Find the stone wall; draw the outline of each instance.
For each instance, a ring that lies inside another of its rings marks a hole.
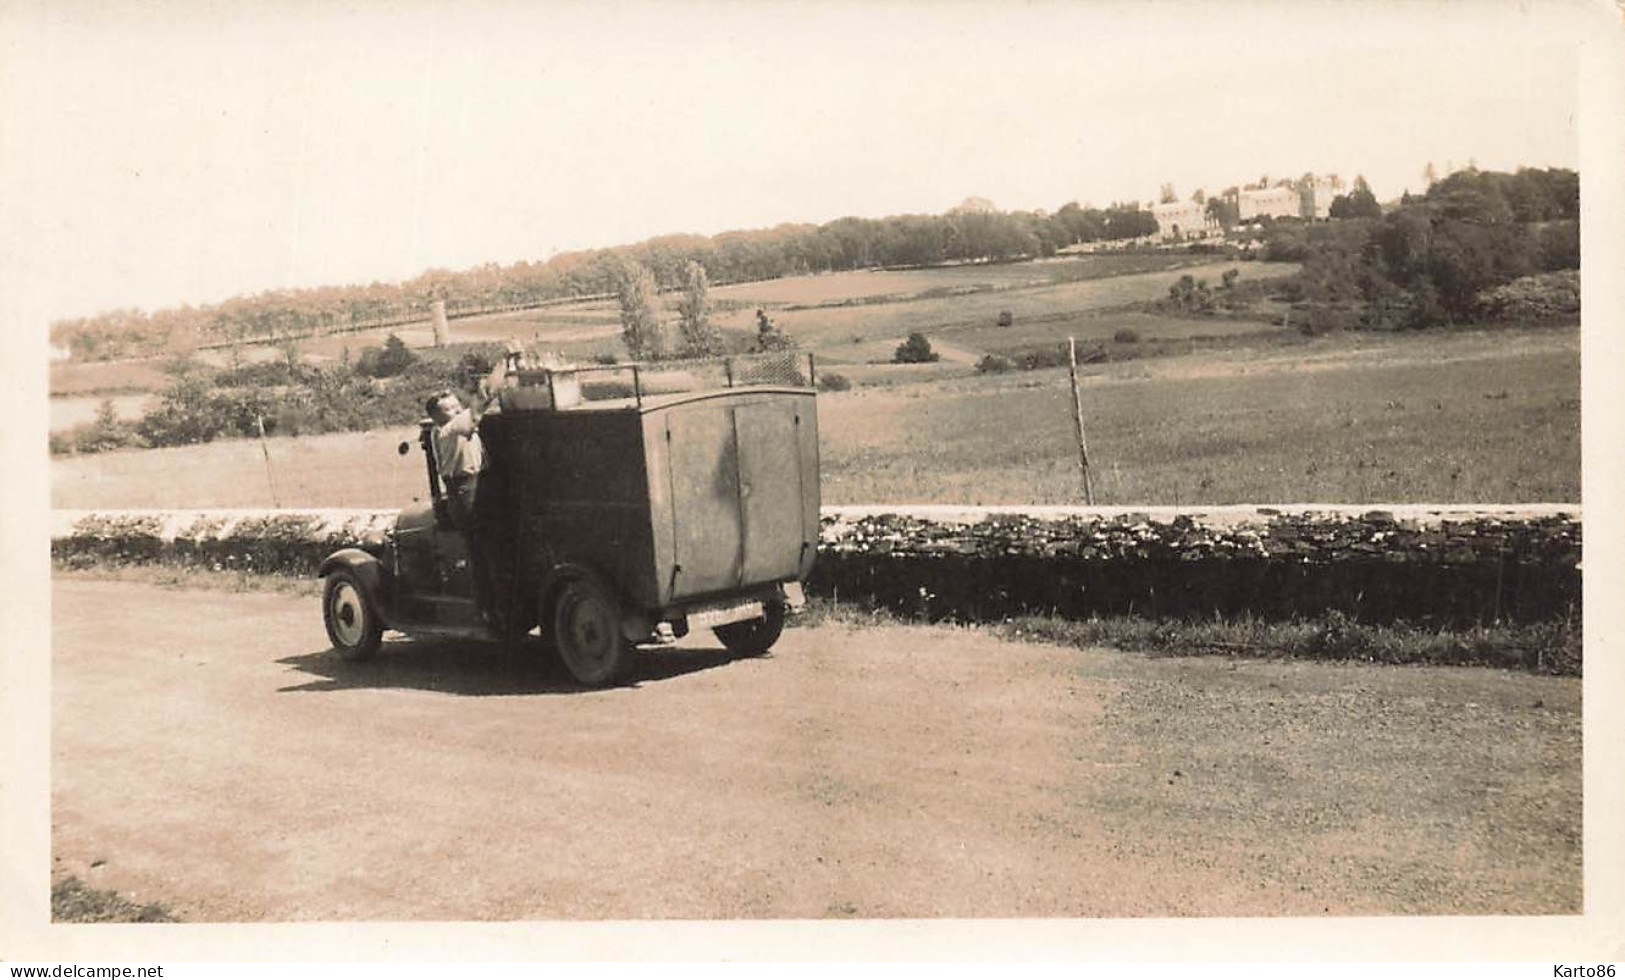
[[[1581,528],[1578,507],[1363,509],[1301,506],[1277,508],[1231,507],[1200,510],[1097,508],[958,509],[929,508],[895,511],[857,507],[827,517],[813,591],[932,618],[984,621],[1022,614],[1053,614],[1068,618],[1135,613],[1155,618],[1230,616],[1288,619],[1339,611],[1369,622],[1407,621],[1456,626],[1489,621],[1536,622],[1579,614]]]
[[[1580,605],[1581,512],[1577,506],[1351,508],[1307,505],[1293,507],[1093,508],[826,507],[811,591],[934,619],[991,620],[1026,613],[1049,613],[1071,618],[1128,613],[1157,617],[1197,618],[1218,615],[1287,619],[1339,610],[1371,622],[1402,620],[1445,626],[1493,621],[1536,622],[1576,616]],[[68,565],[101,561],[165,562],[293,574],[314,574],[324,556],[340,547],[380,542],[394,512],[367,510],[248,511],[56,511],[52,556]]]

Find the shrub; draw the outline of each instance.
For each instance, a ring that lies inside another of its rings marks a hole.
[[[391,333],[387,338],[382,348],[368,346],[363,350],[354,367],[356,373],[369,377],[376,378],[393,377],[402,374],[419,359],[396,334]]]
[[[1069,363],[1068,351],[1065,345],[1052,345],[1023,352],[1019,357],[1017,363],[1022,370],[1032,370],[1065,366]]]
[[[1488,316],[1510,319],[1539,319],[1572,314],[1580,310],[1580,273],[1575,269],[1520,278],[1480,294],[1479,306]]]
[[[1123,343],[1127,344],[1136,343],[1140,340],[1140,336],[1134,329],[1128,328],[1121,328],[1114,333],[1113,340],[1118,343]]]
[[[1211,313],[1213,309],[1213,295],[1205,279],[1199,280],[1186,273],[1176,282],[1169,287],[1169,296],[1165,303],[1174,310],[1195,313]]]
[[[1006,373],[1014,369],[1015,365],[1013,361],[1007,357],[991,353],[983,356],[976,364],[976,372],[986,374],[999,374]]]
[[[997,326],[1006,328],[1013,325],[1013,315],[1010,310],[1006,309],[1000,311],[998,315],[997,322]]]
[[[93,453],[140,446],[142,442],[133,423],[118,418],[111,400],[104,398],[92,423],[74,428],[70,434],[73,450],[82,453]]]
[[[195,373],[177,377],[163,393],[159,406],[147,412],[137,424],[137,432],[153,446],[168,446],[211,441],[224,430],[224,425],[214,411],[209,379],[201,374]]]
[[[591,361],[595,364],[606,366],[612,366],[617,364],[621,361],[614,352],[600,351],[591,355]]]
[[[844,375],[833,372],[828,372],[818,376],[818,386],[821,390],[835,392],[849,390],[852,386],[851,381]]]
[[[299,383],[307,376],[309,369],[300,362],[285,359],[245,364],[214,373],[213,382],[217,387],[273,387]]]
[[[934,362],[940,359],[940,355],[932,350],[929,340],[921,333],[916,331],[909,334],[906,340],[896,348],[893,361],[900,364],[911,363],[927,363]]]

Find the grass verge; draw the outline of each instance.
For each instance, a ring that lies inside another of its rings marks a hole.
[[[1019,617],[979,626],[1006,640],[1063,645],[1082,649],[1102,647],[1161,656],[1224,656],[1265,659],[1294,659],[1399,664],[1481,666],[1578,677],[1582,671],[1582,636],[1579,622],[1559,621],[1523,625],[1495,624],[1456,629],[1430,627],[1403,623],[1367,624],[1335,612],[1320,618],[1280,622],[1246,618],[1201,620],[1153,620],[1132,615],[1081,620],[1042,616]],[[812,599],[797,625],[843,625],[855,627],[904,624],[911,621],[890,613],[823,599]]]
[[[238,569],[219,570],[171,564],[87,563],[82,559],[53,561],[53,575],[70,580],[111,580],[188,590],[213,590],[237,592],[268,592],[287,595],[320,596],[323,583],[318,578],[272,573],[261,573]]]
[[[53,922],[96,923],[147,923],[179,921],[168,907],[160,903],[137,904],[110,890],[92,888],[73,876],[53,882],[51,898]]]

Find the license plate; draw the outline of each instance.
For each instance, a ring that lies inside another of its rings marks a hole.
[[[702,629],[764,617],[763,605],[759,600],[745,603],[706,607],[687,613],[687,619],[691,629]]]

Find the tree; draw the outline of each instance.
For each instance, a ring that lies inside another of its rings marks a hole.
[[[1169,304],[1177,310],[1196,313],[1211,313],[1213,309],[1213,299],[1211,291],[1205,279],[1198,280],[1191,275],[1187,274],[1181,276],[1179,280],[1169,287]]]
[[[1206,204],[1206,195],[1204,189],[1199,188],[1193,192],[1190,199],[1192,203],[1201,204]]]
[[[922,333],[916,331],[910,333],[905,341],[897,347],[894,353],[894,363],[925,363],[934,362],[940,359],[940,355],[933,350],[929,341]]]
[[[977,196],[971,196],[966,198],[948,212],[950,215],[972,213],[992,213],[997,210],[994,202],[986,198]]]
[[[1176,203],[1178,200],[1178,196],[1172,183],[1165,183],[1161,185],[1158,203],[1165,204]]]
[[[1356,176],[1352,190],[1346,195],[1338,195],[1333,201],[1328,214],[1333,218],[1376,218],[1382,216],[1382,209],[1362,175]]]
[[[1105,238],[1113,240],[1129,239],[1155,234],[1159,228],[1153,213],[1141,209],[1135,202],[1125,205],[1115,205],[1106,211],[1105,228]]]
[[[656,360],[665,354],[664,329],[656,312],[657,289],[654,277],[646,267],[637,262],[626,260],[619,271],[617,288],[622,328],[622,338],[632,360]]]
[[[1104,234],[1104,216],[1098,209],[1081,207],[1077,201],[1070,201],[1062,206],[1055,215],[1055,220],[1065,231],[1069,239],[1069,244],[1100,239]]]
[[[682,269],[683,295],[678,304],[680,344],[681,353],[685,356],[698,357],[715,355],[724,352],[721,332],[709,321],[708,279],[705,267],[696,261],[689,260]]]
[[[1239,208],[1233,196],[1209,198],[1206,203],[1206,213],[1221,225],[1226,232],[1239,223]]]
[[[1438,180],[1438,173],[1437,169],[1432,161],[1428,161],[1423,171],[1425,186],[1430,187]]]
[[[379,379],[397,376],[403,373],[417,361],[417,357],[396,334],[390,333],[382,348],[370,346],[364,348],[353,369],[358,374]]]

